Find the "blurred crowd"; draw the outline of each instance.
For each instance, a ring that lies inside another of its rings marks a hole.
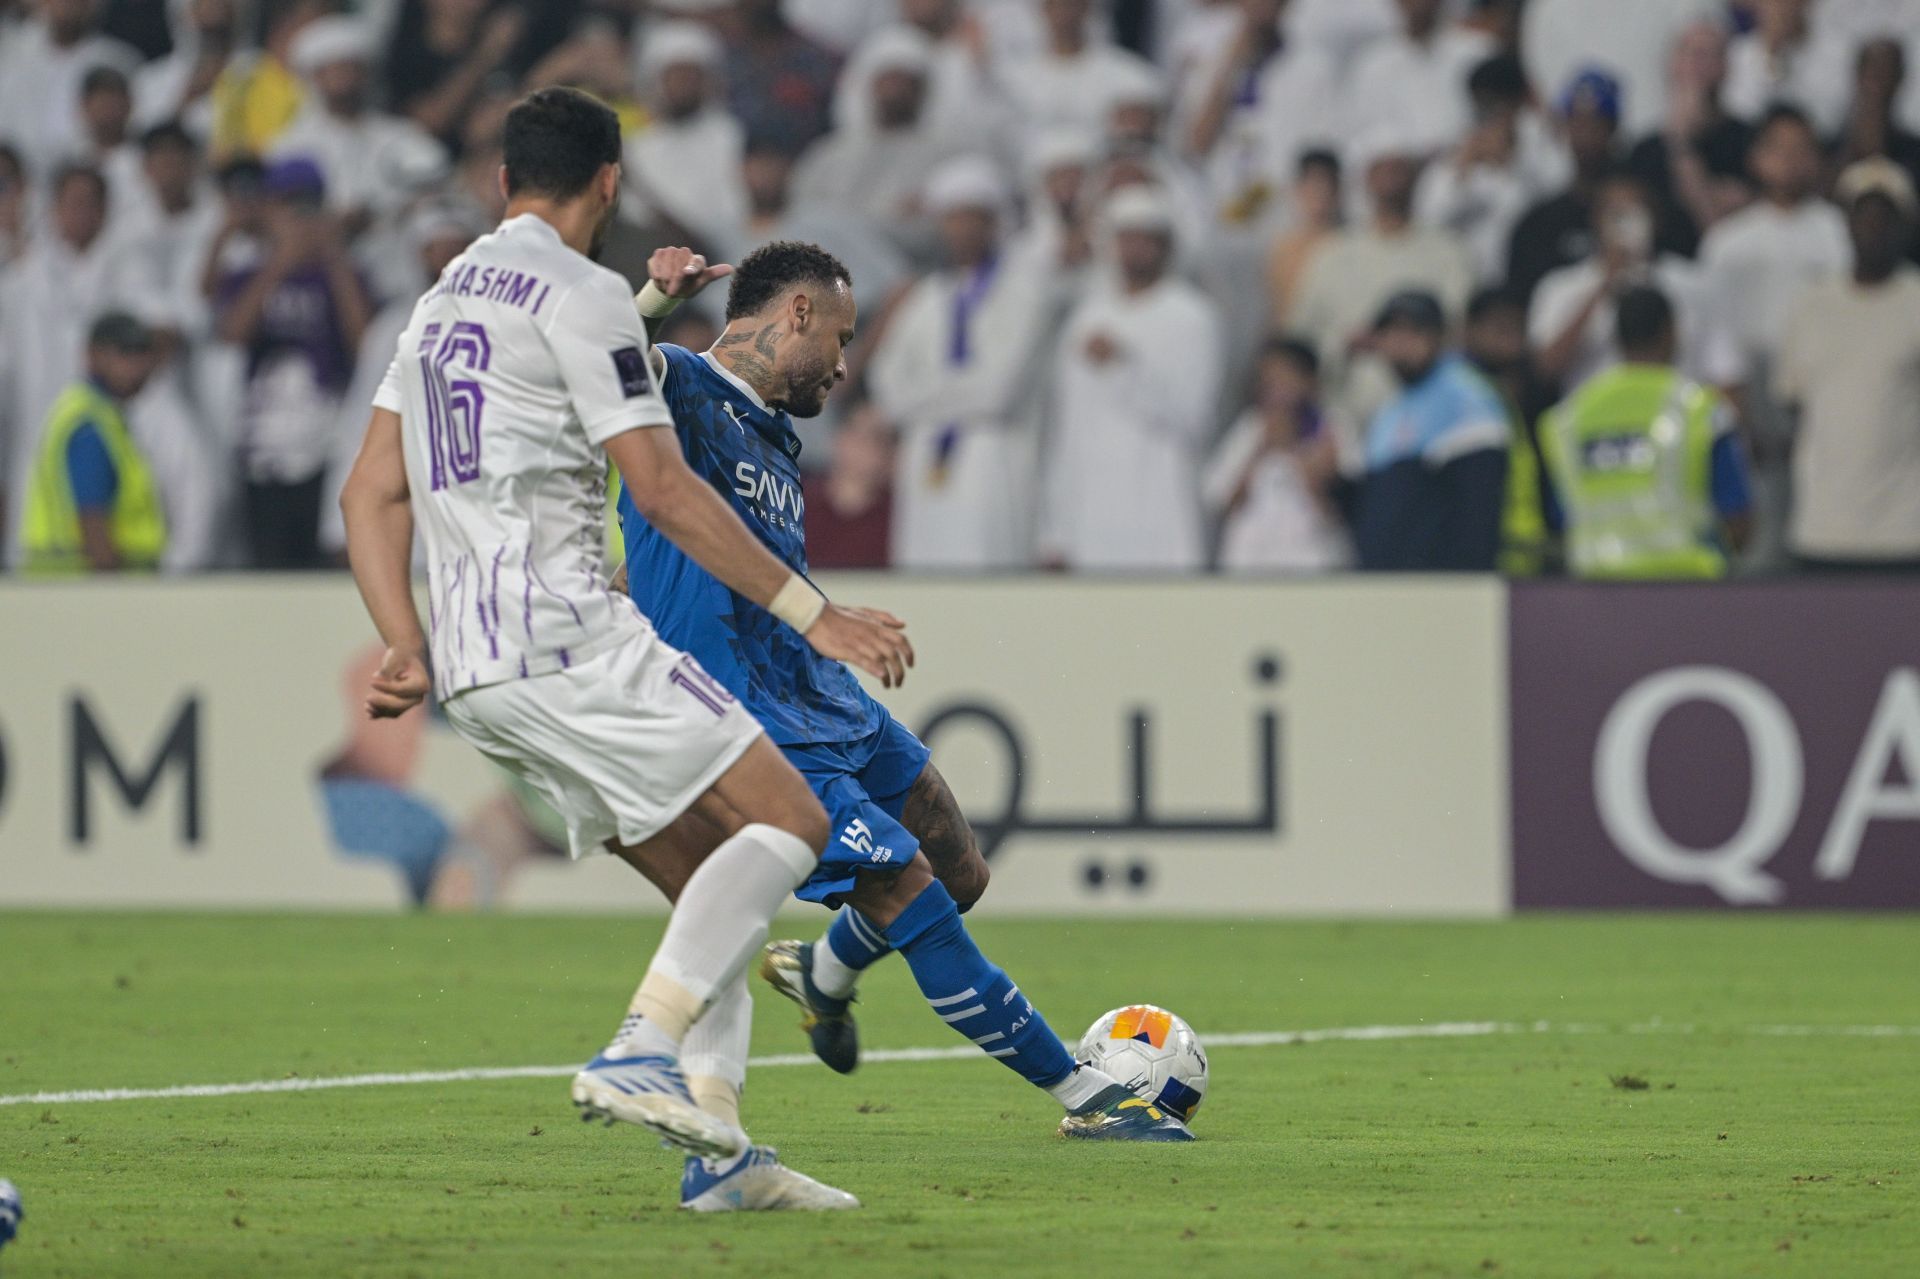
[[[846,385],[803,431],[814,566],[1315,573],[1349,567],[1657,577],[1920,567],[1920,277],[1914,271],[1920,92],[1906,72],[1920,41],[1920,0],[251,0],[0,0],[0,545],[14,570],[297,568],[337,564],[343,539],[334,499],[414,298],[504,207],[497,179],[504,112],[532,87],[575,84],[614,104],[626,125],[625,198],[603,260],[639,283],[654,247],[683,243],[724,261],[772,239],[817,240],[849,265],[862,318]],[[659,338],[703,350],[717,335],[722,297],[706,296],[672,316]]]

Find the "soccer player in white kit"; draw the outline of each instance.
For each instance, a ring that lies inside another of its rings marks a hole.
[[[602,847],[629,862],[676,903],[667,931],[612,1042],[573,1079],[572,1094],[584,1117],[637,1122],[727,1175],[692,1208],[856,1206],[853,1197],[791,1172],[738,1126],[738,1084],[711,1063],[744,1060],[751,1015],[745,973],[779,904],[812,872],[829,833],[820,803],[751,716],[691,658],[660,640],[628,596],[609,590],[602,557],[607,458],[647,518],[706,570],[791,623],[823,655],[852,663],[893,686],[913,660],[900,621],[885,614],[835,606],[763,548],[722,499],[688,469],[647,358],[645,333],[624,279],[590,260],[618,201],[621,148],[617,117],[585,93],[550,88],[516,104],[505,122],[505,221],[452,263],[417,305],[376,401],[365,441],[341,500],[354,576],[388,651],[366,703],[373,717],[401,715],[433,692],[456,732],[539,790],[566,821],[575,858]],[[409,579],[415,524],[427,548],[431,659]],[[797,326],[781,339],[839,353],[846,336]]]

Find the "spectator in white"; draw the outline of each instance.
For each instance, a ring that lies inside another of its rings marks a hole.
[[[132,76],[136,127],[146,129],[167,121],[178,120],[204,143],[213,133],[212,90],[239,48],[238,0],[167,0],[173,47],[169,53],[139,67]]]
[[[277,160],[266,173],[265,255],[254,265],[228,274],[217,286],[215,305],[219,338],[246,351],[247,382],[241,422],[246,526],[253,563],[259,568],[290,569],[320,567],[318,532],[326,465],[334,450],[337,417],[372,310],[371,298],[345,245],[338,220],[326,212],[324,182],[316,166],[302,157]]]
[[[159,367],[127,409],[128,425],[151,467],[167,517],[168,541],[159,566],[170,573],[216,568],[230,547],[231,451],[217,421],[201,404],[197,378],[197,348],[207,337],[208,314],[192,274],[218,231],[221,213],[203,187],[198,145],[181,125],[169,122],[150,129],[142,137],[144,197],[136,214],[115,214],[114,301],[149,327],[155,337]]]
[[[1513,227],[1533,204],[1562,189],[1571,175],[1570,163],[1538,117],[1526,107],[1531,92],[1518,58],[1504,53],[1475,66],[1467,81],[1474,119],[1462,141],[1446,156],[1427,165],[1416,192],[1415,214],[1423,224],[1444,228],[1459,236],[1469,249],[1478,282],[1489,283],[1504,279]]]
[[[1358,58],[1347,90],[1345,120],[1357,132],[1387,124],[1403,134],[1418,155],[1423,157],[1442,151],[1464,135],[1470,122],[1466,82],[1471,69],[1498,51],[1493,41],[1482,32],[1466,29],[1445,20],[1445,0],[1398,0],[1402,21],[1401,31],[1372,45]]]
[[[81,376],[87,328],[109,301],[115,256],[104,233],[109,206],[106,182],[95,168],[72,164],[56,169],[48,190],[51,203],[48,222],[0,282],[0,316],[5,319],[0,341],[12,363],[9,402],[4,409],[12,435],[9,449],[0,453],[0,465],[9,464],[6,508],[17,515],[39,428],[62,390]]]
[[[1075,290],[1092,256],[1091,215],[1096,199],[1092,186],[1099,149],[1091,135],[1064,125],[1042,133],[1033,139],[1026,158],[1027,189],[1026,194],[1027,219],[1012,241],[1012,251],[1024,260],[1053,263],[1056,283],[1061,290]]]
[[[1916,184],[1920,186],[1920,137],[1904,128],[1895,114],[1907,75],[1906,50],[1896,38],[1878,37],[1861,44],[1856,63],[1854,93],[1846,127],[1837,147],[1837,167],[1843,171],[1857,161],[1878,156],[1889,159],[1901,167]]]
[[[1373,413],[1365,434],[1366,468],[1353,534],[1360,566],[1370,571],[1492,571],[1500,550],[1511,429],[1509,411],[1494,388],[1463,359],[1447,350],[1445,317],[1437,297],[1422,291],[1408,291],[1391,297],[1376,319],[1372,340],[1400,383],[1399,393]]]
[[[328,461],[320,512],[320,546],[329,558],[339,562],[345,551],[345,526],[338,507],[340,494],[364,435],[368,409],[392,361],[417,299],[411,294],[386,303],[367,324],[357,350],[350,384],[339,406],[339,420],[332,433],[333,452]],[[443,201],[421,205],[408,219],[405,230],[418,259],[419,273],[431,282],[487,228],[470,207],[461,202]]]
[[[1744,373],[1738,347],[1716,308],[1700,267],[1682,257],[1657,252],[1654,236],[1655,217],[1649,196],[1636,175],[1622,169],[1601,185],[1593,204],[1595,252],[1583,262],[1558,269],[1543,280],[1532,299],[1527,328],[1538,370],[1547,381],[1567,393],[1622,358],[1615,339],[1615,302],[1625,288],[1654,286],[1670,301],[1676,316],[1677,365],[1685,376],[1714,387],[1735,384]]]
[[[1117,77],[1150,65],[1136,55],[1095,37],[1093,0],[1038,0],[1045,29],[1045,47],[1034,56],[1006,64],[999,75],[1003,90],[1015,107],[1017,119],[1027,128],[1042,128],[1065,124],[1100,132],[1106,124],[1107,90]]]
[[[1191,79],[1190,101],[1178,109],[1184,155],[1205,172],[1217,218],[1231,224],[1263,224],[1283,215],[1282,194],[1291,183],[1297,158],[1310,145],[1323,143],[1336,135],[1337,82],[1332,60],[1313,46],[1281,35],[1281,24],[1288,11],[1288,0],[1235,0],[1229,7],[1239,14],[1231,41],[1217,58]]]
[[[1619,83],[1605,72],[1591,67],[1573,79],[1558,103],[1562,129],[1573,165],[1573,181],[1567,189],[1534,205],[1516,224],[1510,245],[1506,283],[1523,297],[1530,297],[1540,280],[1555,269],[1583,260],[1592,252],[1592,202],[1600,184],[1615,168],[1621,107]]]
[[[664,221],[668,240],[712,245],[744,221],[749,206],[742,174],[746,140],[741,125],[725,110],[719,80],[725,52],[709,28],[690,21],[674,21],[649,28],[639,54],[638,79],[646,98],[650,118],[643,129],[630,134],[625,146],[626,179],[639,199],[638,216]]]
[[[1631,151],[1627,165],[1642,179],[1654,201],[1659,228],[1655,237],[1664,249],[1689,257],[1695,256],[1703,232],[1743,205],[1752,196],[1747,181],[1747,157],[1752,135],[1751,125],[1731,115],[1723,105],[1728,35],[1722,22],[1704,19],[1687,26],[1676,36],[1668,66],[1667,109],[1661,129],[1642,138]]]
[[[1882,157],[1858,162],[1841,175],[1836,194],[1846,208],[1854,258],[1851,277],[1818,283],[1803,294],[1791,313],[1775,370],[1779,397],[1800,407],[1793,457],[1795,504],[1789,539],[1792,551],[1806,569],[1920,571],[1920,273],[1903,261],[1913,237],[1917,213],[1915,188],[1903,170]]]
[[[1227,431],[1214,454],[1203,483],[1203,497],[1211,515],[1222,520],[1218,566],[1225,571],[1239,573],[1314,573],[1344,567],[1351,557],[1329,494],[1339,469],[1333,431],[1327,427],[1318,399],[1318,361],[1310,345],[1275,335],[1264,343],[1257,364],[1253,399]]]
[[[1720,222],[1703,240],[1700,259],[1719,308],[1731,324],[1745,360],[1764,361],[1776,350],[1786,319],[1799,295],[1812,285],[1845,275],[1852,261],[1845,217],[1818,194],[1822,173],[1822,156],[1818,138],[1809,120],[1795,108],[1782,105],[1771,110],[1758,126],[1750,154],[1750,166],[1761,195],[1757,201]]]
[[[953,145],[931,126],[925,111],[931,55],[930,42],[917,29],[894,26],[866,46],[866,64],[871,72],[866,92],[871,108],[865,120],[838,127],[803,154],[793,176],[794,199],[797,206],[852,210],[892,237],[897,246],[917,260],[930,261],[936,256],[935,237],[920,203],[930,175],[954,154]]]
[[[82,82],[90,68],[107,64],[129,72],[140,60],[130,47],[98,33],[100,0],[41,0],[27,24],[6,42],[0,62],[0,138],[16,144],[32,171],[46,172],[86,151],[79,110]]]
[[[1294,0],[1286,22],[1289,36],[1317,49],[1331,60],[1342,74],[1350,71],[1357,60],[1370,46],[1400,31],[1402,19],[1395,0]]]
[[[1666,67],[1674,38],[1684,27],[1707,18],[1724,25],[1729,4],[1718,0],[1528,0],[1522,32],[1522,56],[1532,81],[1548,94],[1567,84],[1584,69],[1604,66],[1618,83],[1626,114],[1623,125],[1628,136],[1637,137],[1659,130],[1666,113]]]
[[[141,208],[149,199],[143,178],[141,149],[129,130],[133,105],[126,75],[116,67],[102,64],[89,70],[83,78],[79,101],[84,144],[79,155],[84,162],[99,170],[108,183],[113,221],[117,223]]]
[[[963,0],[899,0],[899,22],[922,33],[930,43],[926,114],[929,126],[959,149],[999,152],[1011,125],[1003,99],[991,83],[983,29],[977,17],[969,13]],[[843,126],[869,117],[872,102],[859,91],[871,79],[868,64],[871,45],[886,38],[884,28],[867,37],[850,57],[835,90],[834,121]]]
[[[275,141],[270,154],[274,157],[305,156],[317,166],[325,183],[329,209],[341,220],[349,240],[358,236],[376,217],[396,211],[411,189],[404,176],[422,163],[444,166],[445,156],[440,144],[414,121],[370,107],[371,63],[377,51],[371,26],[358,19],[338,15],[319,18],[300,29],[288,49],[292,69],[302,77],[308,91],[297,116]]]
[[[1851,49],[1835,42],[1815,39],[1808,19],[1812,0],[1755,0],[1756,28],[1734,39],[1729,50],[1725,100],[1730,113],[1756,121],[1773,105],[1784,101],[1800,108],[1822,136],[1837,133],[1844,124],[1851,80]]]
[[[1451,313],[1458,314],[1472,288],[1471,263],[1459,239],[1444,229],[1419,226],[1411,217],[1417,169],[1416,144],[1393,133],[1388,129],[1362,138],[1353,148],[1351,167],[1362,176],[1370,207],[1364,223],[1348,228],[1314,254],[1305,271],[1288,325],[1313,341],[1322,363],[1328,399],[1341,419],[1359,424],[1393,392],[1392,381],[1383,365],[1359,351],[1383,302],[1395,293],[1415,287],[1433,291]]]
[[[741,175],[747,202],[747,218],[723,240],[723,258],[736,262],[753,249],[772,241],[789,240],[819,244],[845,263],[852,276],[852,291],[859,314],[878,317],[910,272],[907,261],[891,241],[857,213],[833,208],[795,206],[792,199],[793,159],[772,139],[748,139]],[[676,314],[687,312],[685,305]]]
[[[1219,413],[1223,358],[1221,322],[1205,294],[1174,274],[1176,211],[1166,193],[1136,184],[1114,193],[1102,213],[1103,231],[1110,237],[1111,271],[1075,309],[1061,332],[1051,404],[1054,426],[1042,513],[1042,561],[1050,566],[1078,570],[1197,571],[1206,557],[1199,471]]]
[[[873,400],[901,434],[895,486],[893,562],[900,567],[986,570],[1024,567],[1031,562],[1036,413],[1051,296],[1046,263],[1012,258],[1003,248],[1011,216],[1011,194],[994,165],[980,157],[962,157],[941,167],[928,183],[924,203],[937,218],[946,266],[911,286],[892,316],[868,373]]]

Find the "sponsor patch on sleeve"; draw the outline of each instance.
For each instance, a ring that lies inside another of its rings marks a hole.
[[[653,389],[646,365],[645,353],[638,346],[628,346],[613,350],[610,354],[618,376],[623,394],[627,399],[650,394]]]

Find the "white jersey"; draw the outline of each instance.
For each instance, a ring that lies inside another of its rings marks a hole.
[[[457,258],[416,305],[374,405],[400,413],[413,510],[428,555],[432,654],[436,691],[443,701],[472,688],[565,669],[649,629],[629,599],[608,589],[604,564],[606,476],[603,442],[634,428],[672,425],[649,363],[646,334],[625,280],[566,246],[549,222],[527,213],[508,220]]]

